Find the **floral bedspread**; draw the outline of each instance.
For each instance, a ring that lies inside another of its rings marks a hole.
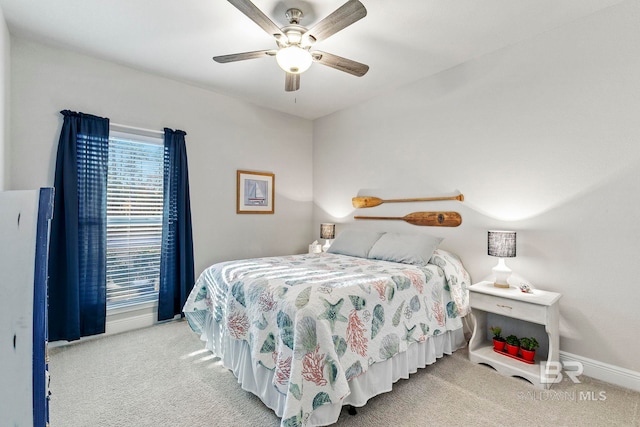
[[[362,374],[374,363],[386,360],[405,350],[411,343],[425,341],[429,337],[462,327],[461,317],[469,312],[468,296],[469,276],[457,256],[442,250],[436,250],[428,265],[424,267],[331,254],[310,254],[226,262],[213,265],[201,274],[183,309],[193,331],[201,333],[208,311],[232,338],[246,341],[250,347],[254,363],[260,364],[273,372],[274,388],[287,397],[281,426],[304,426],[310,413],[325,403],[338,403],[349,394],[349,380]]]

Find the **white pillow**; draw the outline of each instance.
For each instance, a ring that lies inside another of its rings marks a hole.
[[[412,234],[386,233],[375,242],[369,253],[368,258],[416,265],[419,266],[426,266],[434,252],[443,239],[426,234]]]
[[[327,252],[364,258],[368,258],[367,257],[371,248],[384,232],[352,229],[343,231],[338,235],[331,245]]]

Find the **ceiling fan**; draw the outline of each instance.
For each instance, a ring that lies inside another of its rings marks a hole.
[[[364,75],[369,69],[368,65],[328,53],[311,49],[315,43],[324,40],[366,16],[367,12],[363,4],[357,0],[349,0],[310,29],[303,27],[299,23],[303,15],[301,10],[294,8],[288,9],[285,15],[290,24],[280,28],[249,0],[227,0],[234,6],[252,20],[275,39],[278,49],[254,51],[213,57],[217,63],[225,63],[271,56],[275,56],[278,64],[286,73],[285,82],[285,91],[297,91],[300,87],[300,74],[307,70],[310,66],[314,62],[360,77]]]

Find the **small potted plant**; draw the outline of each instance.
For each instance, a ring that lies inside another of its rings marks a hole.
[[[520,340],[514,335],[510,335],[506,337],[506,349],[509,354],[517,357],[520,346]]]
[[[523,337],[520,341],[520,345],[522,356],[525,360],[533,361],[535,356],[535,349],[539,347],[539,343],[537,341],[534,337]]]
[[[493,335],[493,341],[494,349],[497,351],[503,351],[506,343],[505,338],[501,336],[502,329],[501,328],[497,326],[492,326],[494,327],[490,327],[490,330]]]

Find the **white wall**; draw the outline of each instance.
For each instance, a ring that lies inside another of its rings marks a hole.
[[[640,292],[637,263],[640,252],[640,226],[636,218],[640,207],[640,60],[637,41],[640,37],[640,1],[624,3],[512,47],[506,48],[350,109],[318,120],[314,123],[314,223],[333,220],[352,226],[437,234],[446,237],[443,246],[460,254],[474,281],[485,279],[498,260],[486,255],[487,229],[502,228],[518,230],[518,257],[507,260],[507,265],[538,288],[561,292],[561,350],[629,370],[640,371],[638,332]],[[451,192],[458,189],[464,193],[466,201],[413,204],[386,204],[376,208],[359,210],[357,214],[401,216],[414,211],[443,209],[459,211],[463,217],[462,227],[450,229],[417,227],[401,222],[363,221],[353,224],[351,198],[359,193],[387,197],[418,197]]]
[[[8,188],[8,157],[9,145],[7,141],[9,136],[9,131],[8,120],[10,107],[9,102],[10,68],[10,37],[2,9],[0,7],[0,192]]]
[[[295,253],[306,250],[313,234],[310,222],[312,214],[312,122],[260,108],[199,88],[96,59],[13,37],[11,49],[12,90],[10,181],[12,189],[29,189],[53,185],[56,149],[62,120],[59,110],[68,109],[110,118],[115,123],[160,130],[166,127],[185,130],[189,165],[196,265],[196,275],[213,262],[231,259]],[[275,215],[236,215],[236,169],[258,170],[275,173]],[[287,230],[286,237],[279,234],[280,230]]]

